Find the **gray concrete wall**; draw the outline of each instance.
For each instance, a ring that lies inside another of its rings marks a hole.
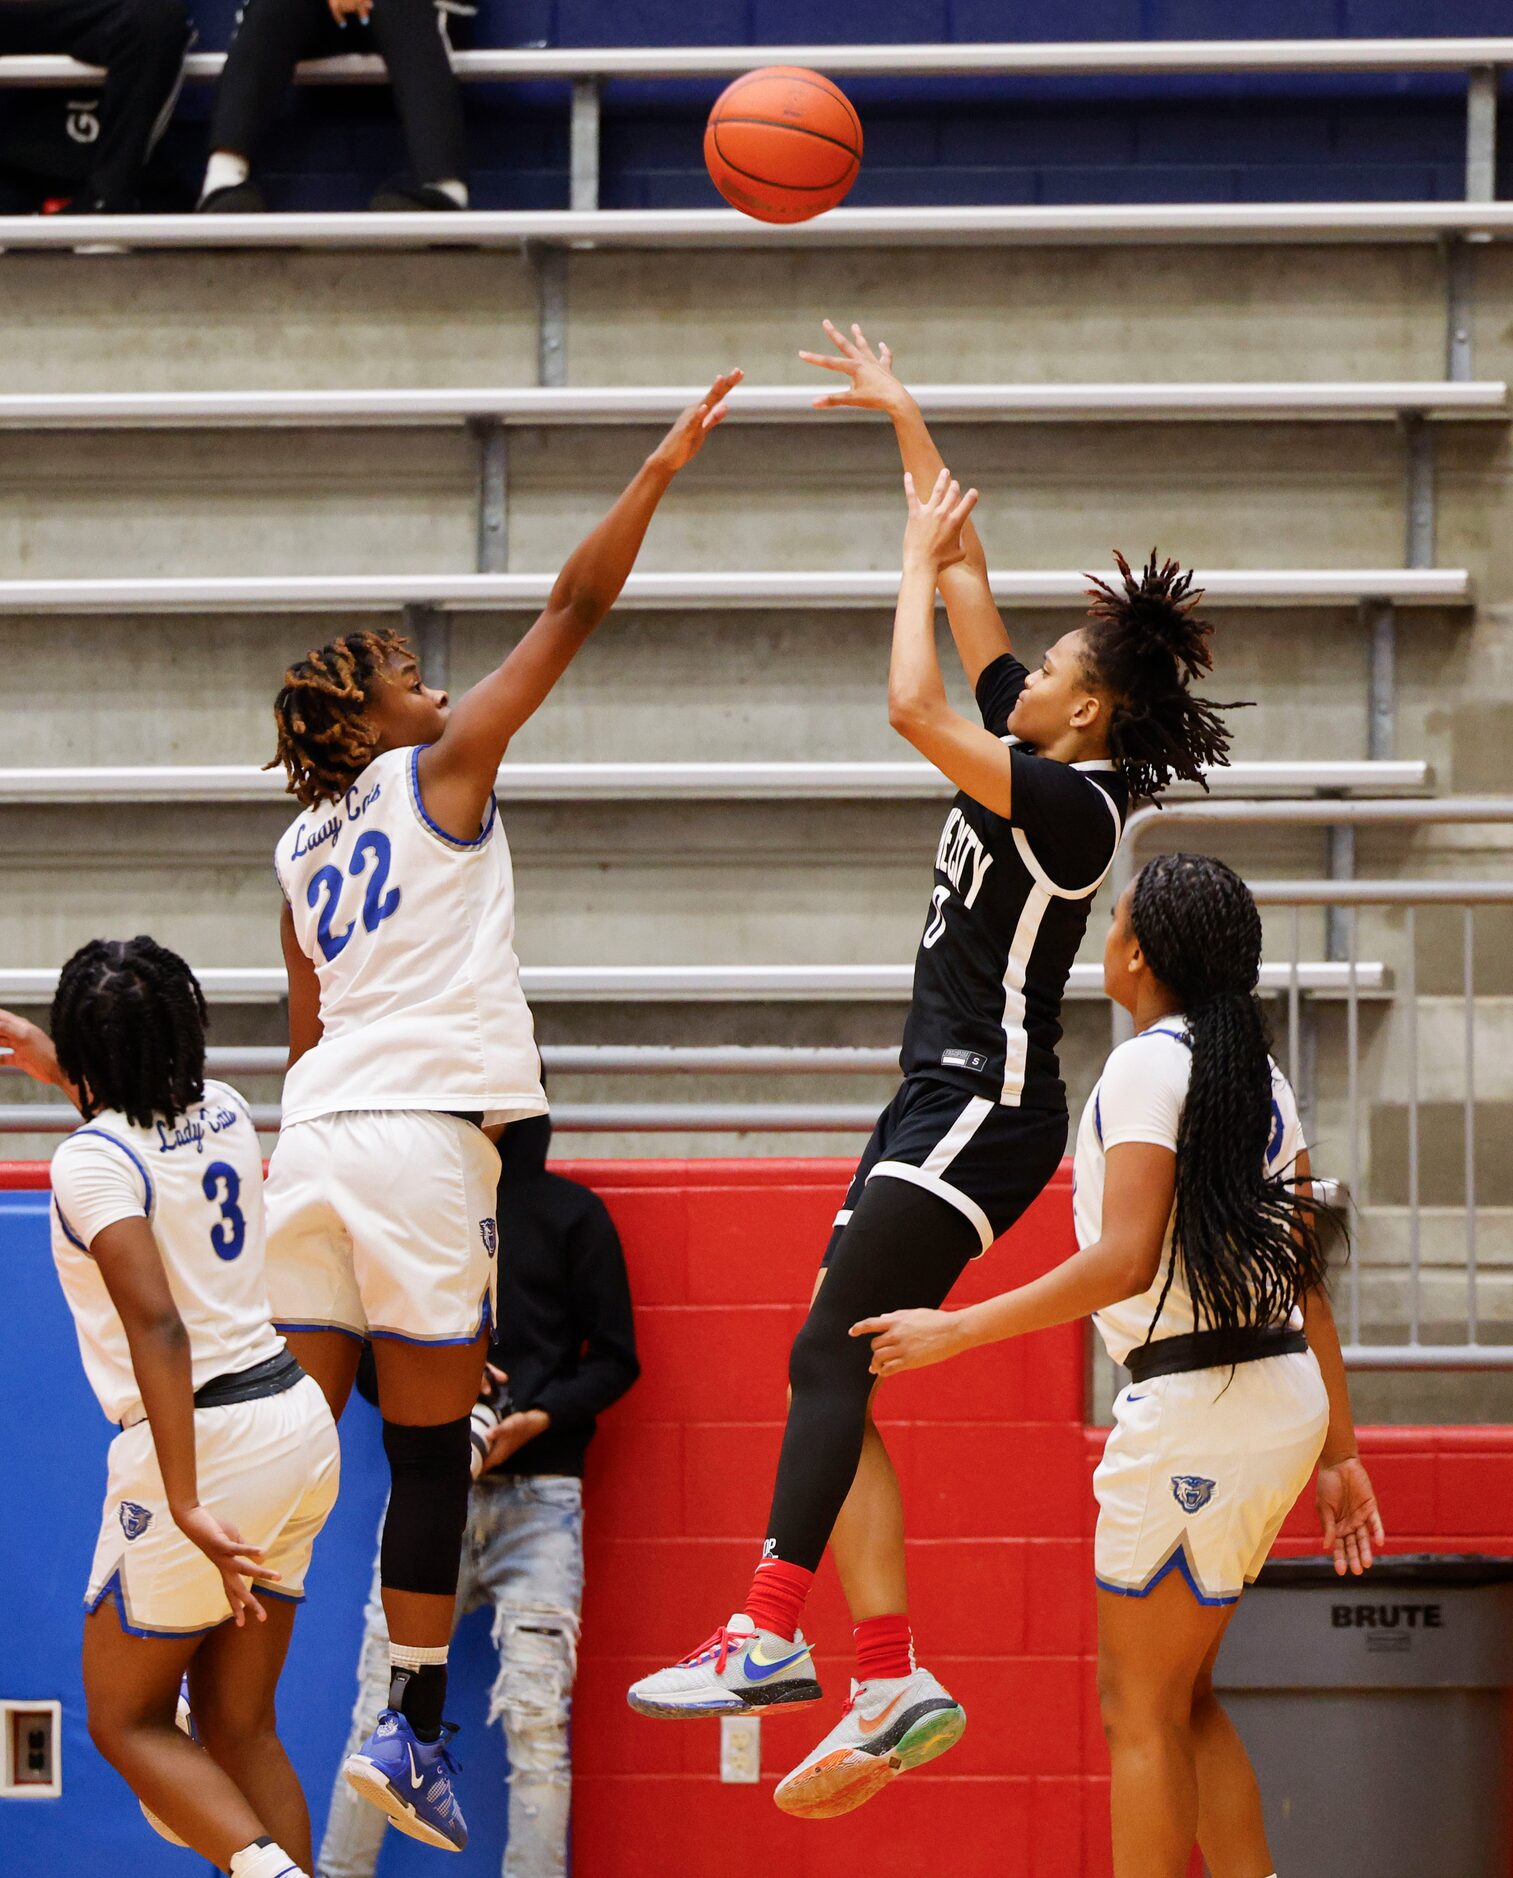
[[[862,319],[915,381],[1433,378],[1444,370],[1443,260],[1430,247],[577,256],[571,258],[567,362],[573,384],[688,383],[736,362],[756,381],[831,385],[797,361],[824,316]],[[516,255],[0,256],[0,391],[527,385],[536,378],[536,282]],[[0,575],[27,576],[466,570],[474,563],[476,457],[464,431],[0,435]],[[938,807],[927,805],[511,806],[506,792],[527,963],[907,961],[923,914]],[[1106,568],[1110,547],[1161,548],[1203,567],[1395,565],[1404,558],[1403,443],[1393,424],[944,425],[947,460],[983,490],[981,529],[997,566]],[[909,754],[885,723],[885,611],[626,614],[611,620],[511,752],[518,760],[890,758]],[[294,617],[67,619],[0,617],[0,746],[5,764],[260,762],[271,749],[270,697],[289,658],[351,621]],[[276,896],[266,858],[284,808],[0,809],[0,959],[49,966],[93,932],[150,929],[202,964],[276,964]],[[902,522],[896,458],[884,426],[817,416],[806,427],[730,427],[669,498],[644,552],[650,569],[892,568]],[[1502,424],[1439,427],[1439,560],[1473,570],[1476,610],[1400,615],[1397,754],[1429,759],[1440,789],[1506,791],[1513,724],[1513,442]],[[1257,702],[1234,723],[1242,758],[1365,754],[1365,640],[1353,613],[1329,609],[1222,613],[1215,693]],[[509,565],[551,570],[612,498],[656,433],[576,428],[511,435]],[[903,1012],[880,1005],[542,1006],[546,1041],[894,1043]],[[558,1100],[887,1100],[888,1079],[562,1079]],[[1424,1099],[1458,1096],[1458,932],[1426,918],[1418,938]],[[1363,1011],[1363,1170],[1401,1161],[1405,1013],[1374,1003]],[[1506,874],[1508,830],[1364,837],[1361,873]],[[1513,985],[1509,922],[1489,915],[1479,958],[1487,1129],[1503,1128],[1511,1096],[1502,1042]],[[1407,1230],[1396,1188],[1378,1181],[1361,1231],[1368,1318],[1399,1312]],[[1513,255],[1499,246],[1478,254],[1477,376],[1513,373]],[[1316,1022],[1315,1120],[1321,1157],[1345,1158],[1343,1013],[1331,1005]],[[575,1138],[572,1151],[855,1151],[855,1136]],[[465,615],[453,628],[452,686],[466,687],[509,649],[523,621]],[[1430,1313],[1453,1322],[1462,1257],[1454,1207],[1424,1230]],[[1224,847],[1255,876],[1319,872],[1321,838],[1254,834]],[[1080,1103],[1108,1046],[1107,1014],[1083,1004],[1068,1008],[1067,1080]],[[1487,1311],[1513,1321],[1506,1209],[1486,1215]],[[1397,1400],[1469,1413],[1503,1401],[1496,1384],[1401,1388]],[[1360,953],[1403,973],[1407,937],[1398,914],[1363,920]],[[275,1007],[218,1010],[218,1042],[275,1042]],[[1048,612],[1011,621],[1028,655],[1070,623]],[[1438,1196],[1455,1147],[1437,1120],[1428,1144]],[[1308,917],[1302,948],[1322,954],[1321,921]],[[1284,916],[1268,917],[1273,951],[1291,942]],[[1102,944],[1101,903],[1084,956]]]

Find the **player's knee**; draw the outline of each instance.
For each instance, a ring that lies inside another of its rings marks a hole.
[[[427,1427],[383,1422],[383,1441],[391,1472],[391,1491],[381,1545],[381,1577],[385,1589],[448,1597],[455,1592],[470,1486],[470,1425],[467,1416],[452,1422]]]
[[[869,1392],[868,1373],[870,1353],[864,1340],[850,1338],[848,1325],[817,1308],[812,1310],[792,1343],[789,1365],[790,1390],[794,1393],[823,1391],[855,1386],[865,1395]]]

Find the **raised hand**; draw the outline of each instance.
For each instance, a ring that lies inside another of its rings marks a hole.
[[[813,401],[816,408],[862,408],[891,412],[910,401],[909,393],[893,372],[891,348],[880,342],[875,351],[857,323],[852,325],[849,339],[828,319],[823,322],[825,332],[835,346],[839,356],[803,351],[798,355],[805,362],[824,370],[845,374],[851,380],[848,390],[817,396]]]
[[[654,454],[655,459],[675,474],[696,456],[710,433],[729,414],[725,399],[745,376],[740,369],[734,369],[717,378],[703,398],[683,411],[676,420]]]
[[[263,1549],[244,1543],[235,1529],[219,1521],[200,1504],[173,1513],[175,1524],[210,1560],[220,1572],[235,1623],[241,1628],[250,1613],[260,1622],[266,1620],[266,1610],[251,1592],[250,1581],[254,1579],[276,1584],[282,1575],[262,1567]]]
[[[936,573],[965,559],[962,530],[979,498],[975,488],[963,493],[946,468],[941,469],[928,500],[921,502],[911,474],[905,471],[904,482],[909,511],[904,538],[903,563],[929,567]]]
[[[1385,1544],[1385,1534],[1372,1483],[1362,1462],[1354,1457],[1318,1469],[1316,1499],[1325,1550],[1333,1554],[1337,1575],[1362,1575],[1373,1563],[1373,1548]]]
[[[54,1047],[48,1035],[36,1025],[7,1010],[0,1009],[0,1063],[24,1072],[38,1082],[55,1085],[60,1082],[60,1072]]]
[[[882,1378],[901,1371],[932,1365],[959,1353],[965,1347],[960,1334],[960,1313],[916,1308],[886,1313],[854,1323],[848,1332],[852,1338],[870,1337],[873,1345],[869,1372]]]

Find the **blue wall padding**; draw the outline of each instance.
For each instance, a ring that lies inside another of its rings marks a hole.
[[[203,1878],[209,1869],[201,1859],[166,1846],[143,1823],[134,1798],[89,1743],[85,1727],[79,1669],[82,1602],[104,1493],[106,1449],[112,1434],[84,1380],[70,1319],[52,1269],[45,1193],[0,1192],[0,1293],[6,1301],[0,1340],[0,1425],[5,1429],[0,1495],[0,1697],[62,1701],[64,1796],[58,1800],[0,1800],[0,1870],[6,1878],[56,1878],[70,1872],[129,1871],[133,1878]],[[356,1398],[342,1423],[343,1487],[338,1506],[320,1541],[280,1694],[280,1731],[302,1778],[319,1836],[353,1698],[356,1654],[383,1485],[377,1418]],[[464,1765],[463,1794],[472,1836],[468,1852],[445,1860],[450,1878],[498,1878],[505,1828],[505,1756],[499,1730],[486,1728],[487,1694],[495,1673],[486,1614],[478,1612],[459,1632],[449,1712],[464,1726],[457,1750]],[[379,1868],[380,1878],[436,1878],[438,1853],[390,1833]]]

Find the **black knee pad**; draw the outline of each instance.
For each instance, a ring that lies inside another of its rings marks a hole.
[[[471,1482],[470,1418],[463,1417],[449,1424],[416,1426],[383,1422],[383,1442],[391,1472],[391,1493],[381,1541],[381,1582],[386,1589],[449,1597],[455,1593]]]

